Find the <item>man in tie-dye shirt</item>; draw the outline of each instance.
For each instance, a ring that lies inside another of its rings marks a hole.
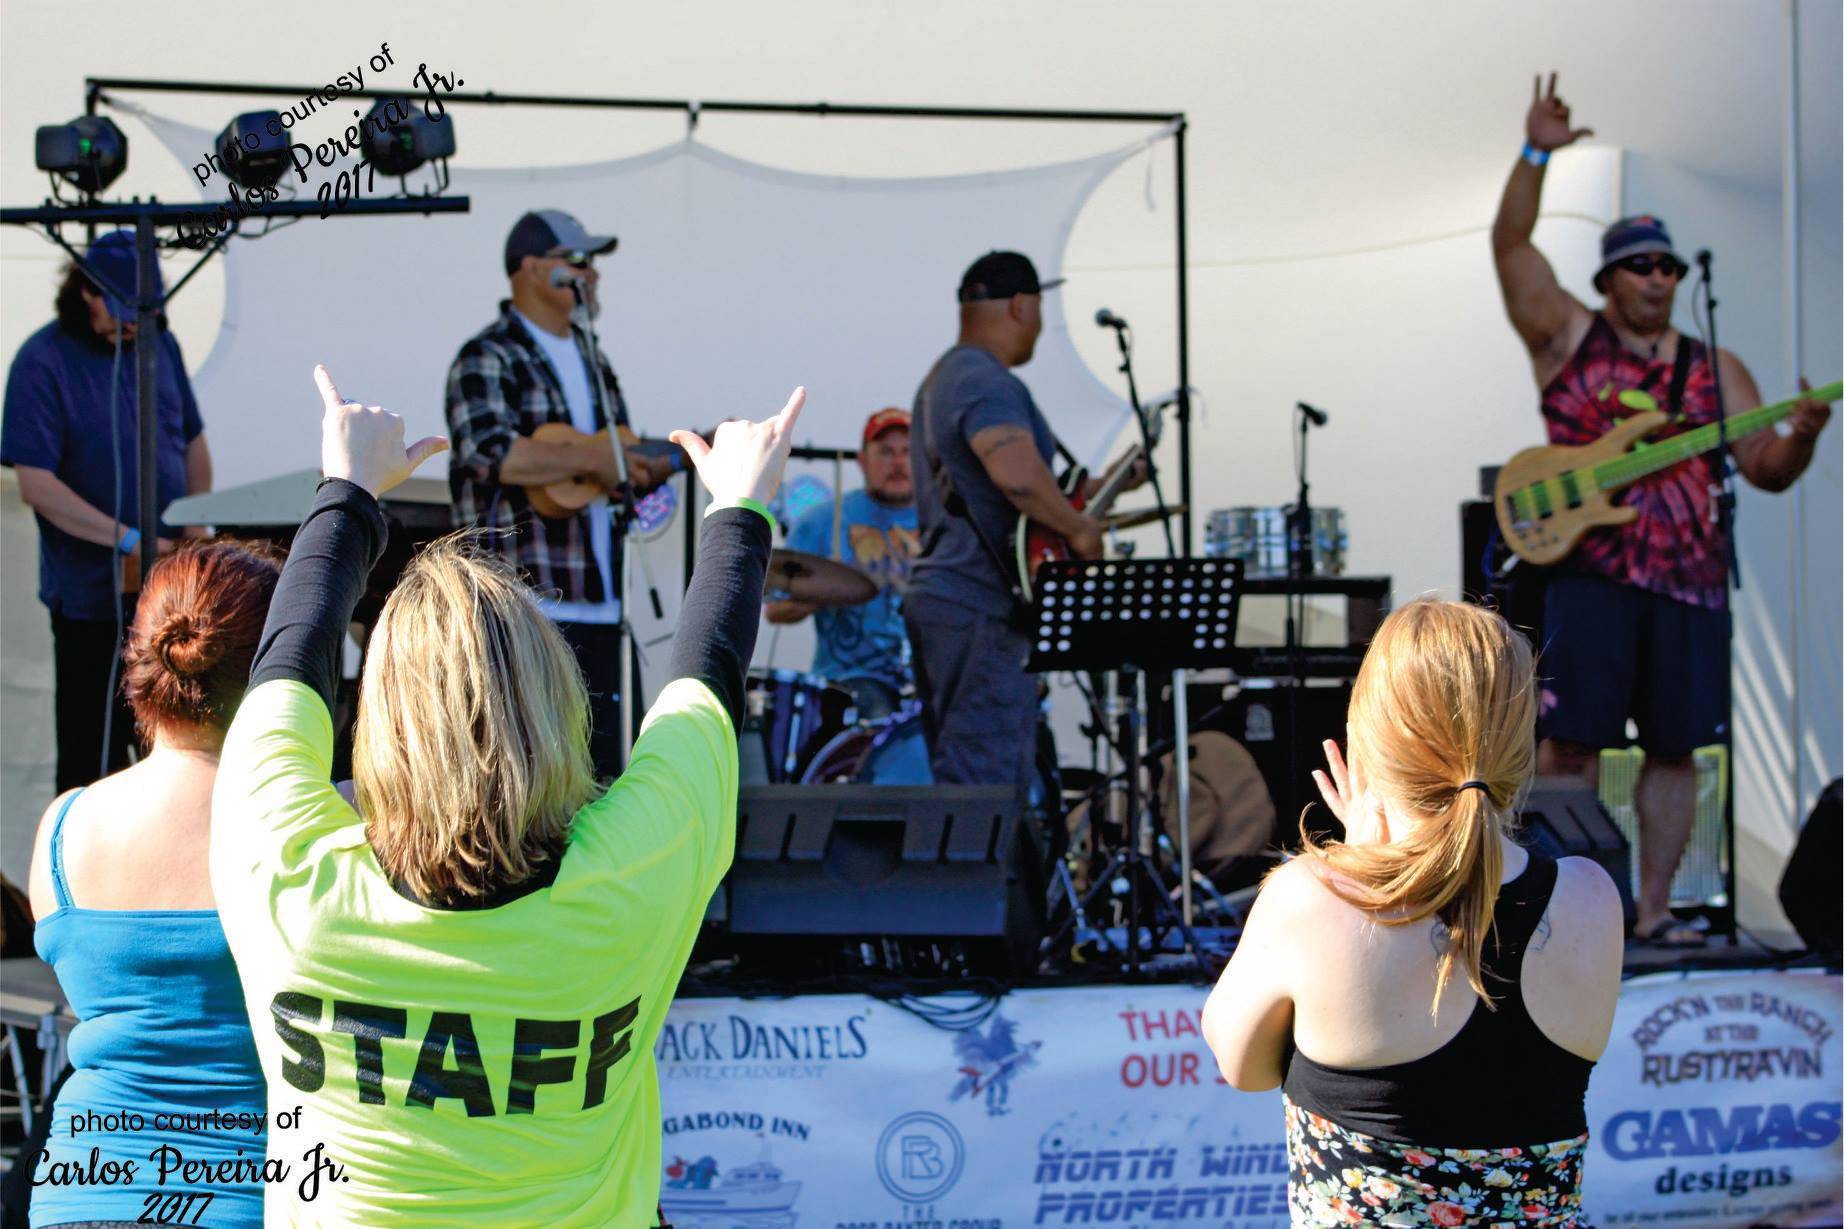
[[[1640,825],[1640,881],[1634,937],[1663,947],[1701,944],[1701,932],[1678,924],[1669,910],[1671,881],[1689,838],[1695,811],[1694,748],[1724,740],[1729,722],[1729,558],[1713,502],[1719,478],[1713,453],[1705,453],[1639,480],[1615,497],[1639,514],[1627,524],[1592,530],[1550,578],[1546,599],[1540,763],[1544,771],[1576,773],[1596,784],[1600,748],[1624,745],[1629,717],[1647,756],[1636,799]],[[1762,404],[1748,369],[1726,349],[1715,355],[1671,326],[1674,296],[1686,269],[1662,221],[1650,214],[1620,219],[1606,230],[1595,286],[1606,302],[1595,312],[1564,290],[1532,239],[1549,154],[1591,132],[1574,128],[1551,75],[1546,92],[1540,78],[1526,121],[1526,144],[1510,175],[1492,231],[1493,255],[1509,319],[1530,353],[1550,443],[1579,446],[1596,440],[1650,398],[1674,417],[1651,438],[1660,439]],[[1734,439],[1731,450],[1741,476],[1762,490],[1783,491],[1805,471],[1831,410],[1807,398],[1784,421],[1785,431],[1764,430]],[[1686,359],[1681,379],[1673,381],[1681,349]]]

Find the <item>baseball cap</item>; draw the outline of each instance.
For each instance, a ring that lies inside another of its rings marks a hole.
[[[1596,277],[1618,262],[1632,256],[1656,252],[1669,253],[1683,262],[1675,251],[1671,238],[1662,220],[1652,215],[1636,215],[1619,219],[1606,228],[1602,238],[1602,263]]]
[[[911,426],[911,415],[909,410],[894,406],[884,408],[874,412],[866,420],[862,435],[862,443],[867,444],[885,432],[897,429],[908,431]]]
[[[507,275],[516,272],[524,255],[543,256],[559,248],[591,255],[598,255],[614,250],[618,240],[613,236],[591,235],[574,216],[558,209],[542,209],[528,212],[521,216],[508,234],[504,256]]]
[[[93,243],[85,254],[85,262],[105,280],[97,288],[103,293],[110,314],[123,323],[136,322],[137,308],[133,299],[124,299],[117,294],[135,295],[137,286],[137,263],[134,232],[123,229],[104,234]],[[154,289],[157,294],[163,293],[164,287],[157,260],[154,269]]]
[[[1028,258],[1017,252],[993,250],[978,258],[964,273],[959,286],[958,300],[963,303],[986,300],[1008,299],[1016,294],[1035,294],[1060,286],[1065,279],[1061,278],[1040,282],[1035,266]]]

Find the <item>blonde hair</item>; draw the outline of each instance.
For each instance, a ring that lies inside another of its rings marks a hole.
[[[1482,980],[1481,951],[1492,920],[1504,863],[1501,837],[1515,829],[1515,814],[1533,774],[1536,706],[1532,655],[1527,640],[1494,611],[1461,603],[1419,598],[1391,614],[1378,630],[1359,671],[1348,709],[1349,760],[1361,770],[1366,792],[1389,800],[1421,820],[1410,832],[1386,845],[1317,844],[1301,825],[1305,852],[1337,873],[1324,877],[1333,893],[1388,926],[1409,925],[1434,915],[1446,926],[1446,942],[1436,971],[1435,1008],[1457,964],[1488,1007],[1494,1006]],[[1486,789],[1460,787],[1476,780]]]
[[[450,906],[470,903],[528,878],[561,854],[569,822],[597,790],[588,750],[588,696],[572,651],[509,566],[474,546],[478,534],[460,533],[433,542],[412,561],[386,603],[368,647],[353,738],[354,795],[383,870],[426,903]]]

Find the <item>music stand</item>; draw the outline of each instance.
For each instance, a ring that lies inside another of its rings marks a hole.
[[[1188,782],[1188,718],[1183,698],[1186,670],[1224,665],[1234,648],[1243,565],[1240,560],[1178,559],[1045,562],[1035,573],[1038,618],[1028,670],[1117,671],[1122,679],[1116,693],[1129,697],[1119,716],[1118,742],[1126,762],[1127,830],[1125,841],[1047,945],[1052,951],[1120,874],[1128,880],[1127,971],[1137,975],[1139,964],[1140,890],[1142,879],[1151,886],[1157,922],[1149,928],[1160,942],[1172,928],[1182,933],[1186,951],[1202,963],[1191,927],[1191,874],[1188,807],[1179,806],[1182,912],[1175,911],[1155,860],[1140,850],[1140,715],[1135,701],[1141,671],[1171,670],[1175,697],[1175,775],[1180,785]]]

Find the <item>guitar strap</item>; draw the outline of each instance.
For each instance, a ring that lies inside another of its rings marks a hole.
[[[1681,412],[1682,396],[1687,383],[1691,360],[1691,341],[1681,335],[1667,396],[1667,412],[1670,420],[1675,421]]]

